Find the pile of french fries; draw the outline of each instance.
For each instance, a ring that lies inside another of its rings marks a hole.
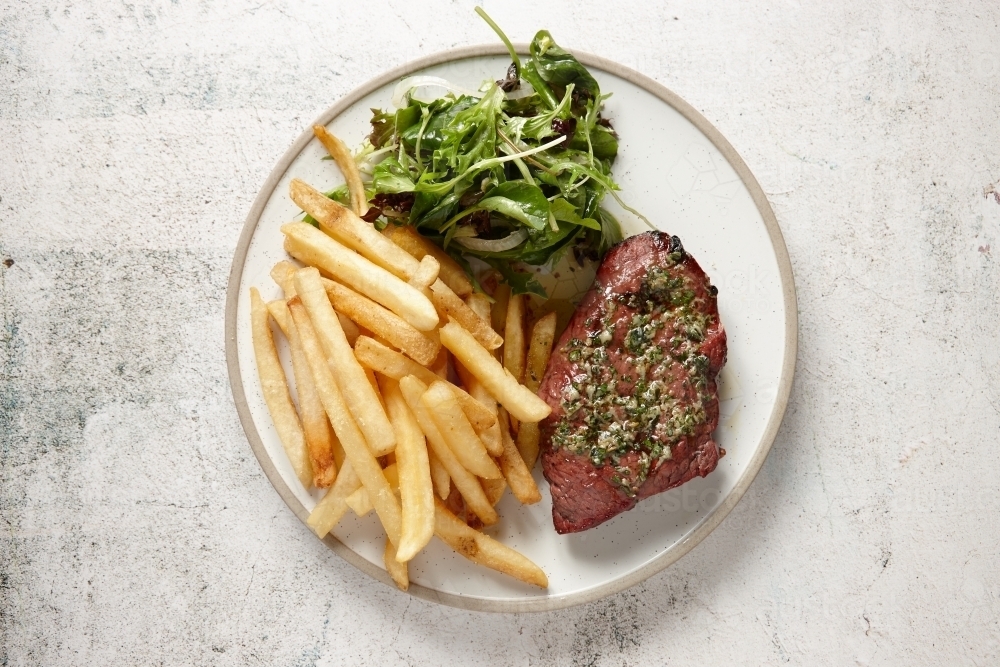
[[[253,344],[264,399],[295,474],[304,486],[327,489],[306,522],[321,539],[351,510],[360,517],[374,510],[386,533],[384,559],[386,570],[401,589],[409,587],[408,564],[435,536],[472,561],[542,588],[548,585],[546,574],[526,557],[483,533],[480,528],[498,523],[495,507],[508,487],[521,504],[537,503],[541,496],[530,472],[538,458],[539,424],[551,408],[535,394],[551,353],[556,327],[555,312],[539,318],[528,337],[526,298],[498,289],[494,299],[475,291],[462,268],[444,252],[410,228],[392,226],[381,233],[360,218],[368,208],[360,175],[348,149],[321,125],[313,131],[342,170],[351,193],[350,210],[300,180],[291,181],[290,198],[320,226],[294,221],[283,226],[284,248],[295,261],[280,261],[270,273],[285,297],[265,304],[256,288],[250,290]],[[288,341],[296,401],[279,360],[270,324],[272,318]]]

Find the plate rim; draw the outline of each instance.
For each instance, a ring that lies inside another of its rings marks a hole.
[[[777,261],[786,316],[785,327],[786,341],[776,399],[756,452],[724,501],[702,520],[691,533],[634,571],[614,580],[587,590],[555,596],[526,599],[489,599],[442,592],[411,582],[407,593],[416,597],[465,610],[496,612],[551,611],[592,602],[628,589],[670,566],[690,551],[721,523],[741,499],[757,475],[773,444],[788,404],[796,364],[798,340],[798,313],[792,268],[780,227],[765,194],[747,165],[729,142],[700,112],[672,91],[648,76],[611,60],[574,49],[572,53],[584,65],[597,68],[626,80],[665,102],[695,126],[723,155],[743,182],[763,219]],[[267,203],[292,163],[313,138],[312,125],[326,125],[365,96],[416,71],[444,63],[509,53],[501,43],[447,49],[400,65],[358,86],[321,114],[290,146],[272,169],[253,202],[238,240],[228,280],[225,313],[225,347],[229,381],[238,415],[249,444],[265,475],[290,510],[305,524],[309,513],[284,481],[269,457],[253,421],[243,388],[236,342],[236,319],[242,275],[251,240]],[[369,576],[395,589],[395,585],[386,571],[356,553],[329,533],[322,541],[346,561]],[[517,53],[528,53],[528,44],[514,44]]]

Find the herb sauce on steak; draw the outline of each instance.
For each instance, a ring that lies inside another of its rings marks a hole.
[[[538,393],[554,410],[542,424],[543,471],[551,486],[554,525],[559,533],[577,532],[595,526],[634,506],[639,500],[684,483],[696,475],[705,476],[716,467],[720,450],[711,435],[718,422],[717,376],[726,358],[726,336],[718,315],[716,289],[694,259],[684,250],[679,239],[656,231],[629,238],[608,251],[594,282],[558,343]]]

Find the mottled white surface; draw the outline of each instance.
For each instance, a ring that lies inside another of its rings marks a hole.
[[[647,664],[992,665],[1000,663],[1000,306],[1000,152],[1000,7],[994,2],[699,3],[484,3],[516,41],[548,26],[560,42],[628,64],[681,94],[723,132],[755,172],[782,225],[796,277],[801,322],[798,370],[788,413],[765,467],[741,503],[711,536],[674,566],[628,592],[584,607],[538,615],[490,615],[460,611],[415,600],[364,577],[315,540],[282,504],[249,452],[229,392],[223,349],[223,301],[231,254],[250,203],[274,162],[303,128],[338,96],[391,67],[447,47],[493,41],[468,2],[397,3],[0,0],[0,256],[0,304],[0,665],[414,665],[418,664],[643,665]]]

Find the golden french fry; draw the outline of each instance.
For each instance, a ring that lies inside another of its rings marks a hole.
[[[421,397],[427,390],[427,386],[414,376],[410,375],[400,379],[399,386],[401,391],[423,432],[431,449],[446,469],[455,487],[464,498],[469,508],[487,525],[495,524],[499,518],[493,507],[488,501],[477,478],[464,468],[439,431],[431,415],[422,402]]]
[[[524,385],[533,392],[537,392],[549,361],[555,338],[557,323],[557,316],[556,312],[551,312],[538,320],[533,327],[527,358]],[[524,422],[520,424],[517,436],[517,447],[529,470],[533,468],[538,456],[540,439],[540,430],[537,423]]]
[[[416,363],[402,354],[366,336],[361,336],[355,346],[355,356],[362,365],[388,377],[398,380],[408,375],[414,375],[424,384],[429,385],[440,379],[434,372]],[[462,389],[449,383],[451,389],[473,427],[480,433],[496,424],[496,415]]]
[[[469,394],[478,403],[484,406],[495,417],[497,413],[497,402],[489,393],[476,377],[471,374],[460,362],[455,362],[455,370],[462,383],[468,390]],[[502,452],[502,442],[498,422],[495,422],[486,429],[476,430],[479,436],[491,456],[499,456]]]
[[[408,566],[406,560],[400,561],[397,551],[391,541],[387,538],[385,543],[384,554],[384,562],[387,572],[400,590],[404,591],[408,590],[409,583],[408,574]]]
[[[525,329],[525,318],[526,300],[524,295],[511,295],[508,301],[504,334],[504,344],[502,350],[502,362],[504,366],[518,382],[523,382],[526,352]],[[510,428],[517,432],[519,425],[516,419],[511,419]]]
[[[456,362],[455,367],[458,375],[471,396],[490,410],[492,414],[497,415],[497,405],[496,401],[483,386],[460,362]],[[497,457],[503,452],[499,423],[479,432],[480,437],[491,456]],[[466,298],[466,302],[473,311],[485,321],[490,322],[492,314],[492,305],[488,296],[482,293],[473,293]],[[498,352],[504,348],[498,348]]]
[[[268,320],[269,315],[268,310],[256,288],[250,288],[252,341],[263,398],[273,421],[275,429],[288,457],[295,475],[307,489],[311,483],[312,478],[305,435],[294,406],[275,346]]]
[[[307,519],[306,523],[320,539],[325,537],[347,512],[348,508],[346,499],[358,489],[361,488],[361,482],[349,461],[344,461],[333,485],[315,507]]]
[[[266,303],[270,315],[275,321],[286,338],[288,337],[288,317],[286,301],[283,299],[274,300]]]
[[[296,295],[293,280],[294,273],[299,267],[286,260],[282,260],[275,264],[270,273],[270,276],[274,281],[282,290],[286,299],[290,298]]]
[[[482,479],[480,481],[488,500],[494,507],[500,501],[507,487],[507,482],[502,476],[501,478],[492,480]]]
[[[490,299],[485,293],[477,292],[467,296],[465,299],[466,303],[475,314],[488,323],[492,323],[492,304]]]
[[[439,431],[453,452],[462,464],[469,472],[486,479],[496,479],[501,476],[499,470],[488,454],[483,444],[461,409],[457,401],[445,382],[439,380],[431,385],[421,400],[431,415]]]
[[[373,503],[367,489],[363,487],[359,487],[347,497],[346,502],[347,506],[358,516],[363,516],[374,509]],[[394,492],[399,488],[398,475],[398,471],[397,467],[394,463],[387,466],[383,469],[383,473]]]
[[[430,472],[434,488],[439,497],[446,499],[450,492],[451,485],[450,476],[447,470],[431,448],[428,452]]]
[[[533,327],[527,358],[526,371],[523,384],[533,391],[537,391],[543,377],[552,351],[555,335],[557,320],[557,314],[552,312],[539,319]]]
[[[400,505],[375,457],[369,448],[361,431],[352,416],[334,377],[305,307],[300,300],[303,291],[300,286],[300,295],[290,299],[288,305],[293,320],[298,328],[304,351],[312,369],[317,389],[332,425],[344,449],[348,461],[370,495],[378,516],[390,539],[398,543],[400,533],[401,513]]]
[[[426,440],[415,417],[407,405],[396,380],[382,376],[380,381],[390,420],[396,432],[397,444],[395,454],[398,473],[402,515],[401,537],[396,556],[402,563],[411,559],[432,539],[434,526],[433,489]]]
[[[309,224],[298,222],[285,224],[281,229],[285,237],[285,249],[294,257],[307,264],[318,268],[391,310],[422,332],[437,327],[439,320],[436,309],[425,295],[388,271],[342,245],[335,240]]]
[[[382,233],[409,254],[419,260],[429,255],[435,258],[439,262],[440,268],[439,278],[457,295],[461,297],[467,296],[473,292],[473,286],[463,268],[443,250],[430,241],[424,238],[414,229],[408,226],[399,226],[390,224]]]
[[[499,460],[500,467],[509,485],[514,496],[523,504],[532,504],[541,500],[541,495],[528,467],[514,443],[509,432],[508,416],[505,410],[501,408],[499,412],[499,421],[504,447],[504,451]]]
[[[333,454],[333,443],[334,435],[316,388],[309,365],[304,353],[297,327],[287,312],[287,303],[285,310],[288,321],[288,339],[293,370],[299,402],[299,410],[310,458],[313,475],[313,485],[319,488],[327,488],[335,481],[337,470]]]
[[[469,372],[475,376],[498,402],[506,408],[511,415],[520,420],[537,422],[543,419],[551,412],[551,408],[533,392],[523,386],[466,330],[456,322],[451,321],[440,329],[441,342]]]
[[[395,444],[395,436],[376,390],[366,377],[365,371],[357,360],[345,336],[328,298],[317,270],[311,266],[297,271],[295,275],[296,290],[306,309],[318,335],[332,371],[354,419],[362,431],[373,454],[380,456],[392,451]]]
[[[437,356],[440,349],[440,342],[433,340],[416,329],[394,313],[373,301],[344,286],[332,281],[324,281],[324,285],[334,308],[355,322],[378,335],[423,365],[430,365]]]
[[[442,321],[450,317],[456,321],[479,341],[481,345],[490,350],[500,347],[503,343],[503,339],[494,331],[489,323],[479,316],[439,279],[429,287],[429,295]]]
[[[524,582],[544,588],[548,587],[548,580],[544,572],[525,556],[480,532],[469,527],[448,510],[442,501],[435,499],[435,534],[458,553],[472,561],[513,577]]]
[[[426,289],[438,279],[440,268],[440,264],[432,255],[425,255],[420,261],[418,269],[409,280],[409,283],[417,289],[422,290]]]
[[[511,295],[511,290],[508,284],[503,283],[497,286],[493,296],[495,302],[492,309],[491,316],[491,322],[492,326],[496,332],[501,333],[505,330],[508,305]]]
[[[525,464],[529,470],[533,468],[538,458],[540,446],[540,431],[539,424],[534,422],[522,422],[517,433],[516,446]]]
[[[351,207],[354,213],[359,216],[363,216],[369,209],[364,187],[357,165],[349,149],[340,139],[328,131],[326,127],[319,125],[313,127],[314,134],[324,146],[343,174],[350,193]]]
[[[289,262],[284,260],[279,262],[273,267],[270,275],[281,288],[285,294],[286,299],[296,295],[296,290],[294,284],[294,272],[300,268]],[[338,318],[350,345],[353,346],[355,341],[360,334],[357,325],[343,314],[338,313]],[[324,284],[334,282],[324,278]]]
[[[410,279],[418,270],[420,261],[381,234],[370,224],[362,220],[355,214],[302,181],[294,178],[290,184],[290,196],[296,204],[314,218],[324,230],[345,246],[352,249],[378,266],[404,281]]]
[[[512,295],[508,303],[505,327],[503,351],[503,365],[519,383],[523,381],[525,366],[526,346],[524,326],[525,304],[524,295]]]

